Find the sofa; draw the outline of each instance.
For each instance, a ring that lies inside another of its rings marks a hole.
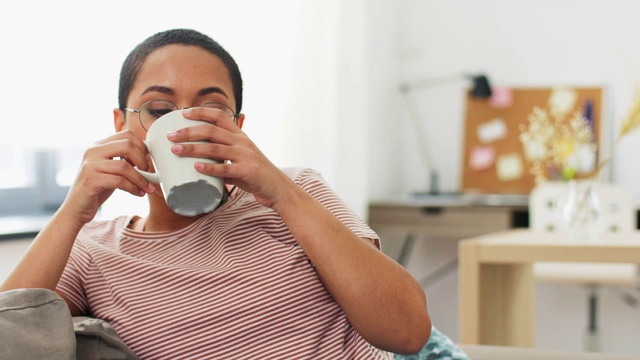
[[[32,360],[76,360],[137,359],[136,355],[121,341],[112,327],[105,321],[88,317],[72,317],[66,304],[59,296],[50,290],[40,289],[18,289],[0,293],[0,358],[4,360],[15,360],[19,359]],[[571,352],[478,345],[456,345],[445,335],[434,328],[429,342],[422,353],[413,355],[398,355],[395,359],[418,360],[455,360],[468,358],[472,360],[620,360],[640,359],[640,356],[617,355],[613,354]]]

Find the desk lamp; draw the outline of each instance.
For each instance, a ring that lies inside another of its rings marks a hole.
[[[423,137],[424,132],[417,108],[409,95],[412,91],[446,84],[463,79],[471,80],[473,84],[470,93],[472,97],[484,99],[491,97],[492,93],[491,87],[488,78],[483,74],[475,74],[461,73],[448,76],[436,78],[427,78],[401,84],[400,90],[407,104],[409,111],[411,120],[415,128],[422,154],[429,170],[430,185],[429,190],[430,195],[441,194],[439,190],[439,176],[438,171],[430,155]]]

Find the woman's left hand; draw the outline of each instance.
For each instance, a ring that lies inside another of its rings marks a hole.
[[[168,134],[168,139],[176,144],[172,148],[173,153],[180,156],[226,160],[222,163],[196,163],[197,171],[211,176],[224,178],[225,183],[235,185],[244,190],[253,194],[257,201],[264,206],[272,208],[276,206],[286,190],[295,184],[278,168],[268,159],[245,133],[222,111],[215,109],[194,107],[183,111],[183,116],[188,119],[206,121],[214,125],[198,125],[182,129]],[[206,141],[206,143],[190,144],[194,141]]]

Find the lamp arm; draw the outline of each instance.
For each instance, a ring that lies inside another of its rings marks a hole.
[[[454,82],[461,79],[468,78],[472,77],[472,75],[464,73],[458,73],[434,78],[425,78],[403,83],[400,86],[401,92],[406,93],[415,90],[431,87],[448,83]]]
[[[412,124],[414,128],[423,158],[428,167],[430,178],[430,192],[433,194],[438,193],[439,187],[439,172],[427,148],[427,145],[424,140],[424,131],[416,105],[412,100],[410,92],[414,90],[441,85],[456,81],[462,79],[471,79],[474,85],[470,93],[473,98],[486,99],[491,97],[492,93],[488,78],[483,74],[475,75],[464,72],[454,74],[435,78],[425,78],[409,82],[401,83],[400,90],[402,96],[406,102]]]
[[[407,105],[407,109],[409,110],[409,116],[415,131],[423,160],[427,165],[430,181],[429,185],[430,193],[434,194],[439,192],[439,172],[429,152],[426,144],[424,140],[424,131],[417,108],[414,102],[411,98],[408,92],[403,91],[402,95]]]

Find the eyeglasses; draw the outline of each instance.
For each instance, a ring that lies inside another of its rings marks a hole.
[[[162,116],[168,113],[179,109],[179,107],[173,102],[166,100],[152,100],[143,104],[138,110],[129,108],[124,108],[125,111],[136,113],[139,115],[139,120],[142,127],[147,131],[153,123],[155,121]],[[211,108],[223,111],[227,116],[237,124],[237,122],[239,115],[234,113],[232,109],[223,104],[215,102],[205,102],[197,107]],[[188,109],[186,107],[181,109]]]

